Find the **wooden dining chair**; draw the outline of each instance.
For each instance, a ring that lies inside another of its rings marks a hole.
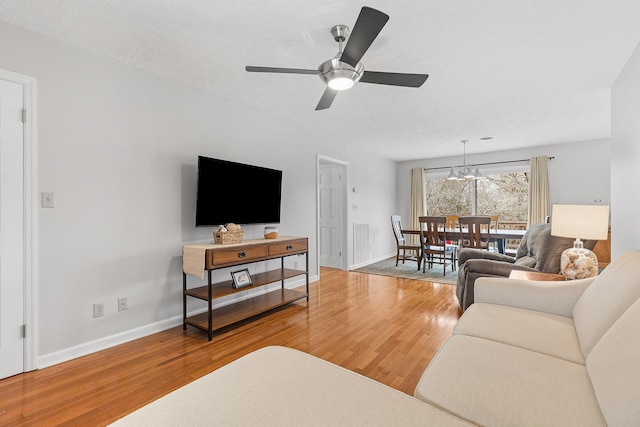
[[[420,216],[419,219],[421,233],[420,236],[422,259],[422,268],[424,273],[426,269],[426,264],[429,263],[429,269],[436,263],[443,265],[443,275],[446,275],[446,269],[447,259],[450,260],[452,271],[455,271],[456,267],[457,246],[451,244],[447,244],[448,237],[446,227],[447,218],[444,216]]]
[[[498,224],[499,216],[497,215],[490,215],[488,216],[492,219],[488,228],[490,230],[497,230],[498,228]],[[500,246],[505,244],[503,243],[505,242],[500,243],[496,240],[490,240],[489,243],[489,250],[495,252],[499,252]]]
[[[490,215],[491,220],[490,229],[498,230],[498,225],[499,217],[498,215]]]
[[[408,242],[403,232],[400,215],[391,215],[391,221],[392,227],[397,246],[396,267],[401,259],[403,265],[405,260],[417,261],[418,265],[418,270],[420,269],[421,257],[421,247],[420,243],[412,243]]]
[[[475,248],[480,249],[489,250],[490,242],[490,238],[489,231],[491,223],[491,216],[467,216],[465,217],[459,217],[461,247]]]
[[[458,225],[458,218],[460,218],[456,215],[447,215],[446,218],[446,226],[447,230],[451,230],[455,229]]]
[[[453,231],[459,226],[458,221],[459,215],[446,215],[446,228],[448,232],[448,236],[450,240],[447,241],[448,244],[452,244],[459,248],[458,236]],[[457,250],[456,255],[457,257]]]
[[[488,226],[484,225],[486,224],[481,224],[481,226],[483,230],[492,229],[498,229],[498,224],[499,216],[497,215],[482,215],[482,214],[478,216],[486,216],[490,217],[491,220]]]

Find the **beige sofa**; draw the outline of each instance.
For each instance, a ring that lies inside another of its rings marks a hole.
[[[472,425],[448,413],[406,394],[363,376],[300,351],[284,347],[270,346],[253,352],[151,403],[116,422],[113,426],[186,426],[190,427],[207,426],[328,426],[422,426],[430,424],[436,426],[468,426]]]
[[[416,397],[481,425],[580,426],[625,426],[640,425],[640,287],[640,251],[632,251],[619,256],[596,278],[562,282],[533,282],[504,279],[481,278],[476,281],[475,303],[468,308],[456,326],[452,337],[443,345],[426,370],[415,391]]]
[[[409,425],[455,426],[472,424],[494,426],[640,426],[640,263],[640,250],[618,256],[598,277],[570,282],[540,282],[481,277],[476,283],[475,302],[463,314],[452,335],[442,346],[422,376],[412,397],[342,368],[298,351],[281,347],[268,347],[248,355],[156,401],[118,421],[117,425]]]

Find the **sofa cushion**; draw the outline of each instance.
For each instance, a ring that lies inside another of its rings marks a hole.
[[[517,279],[491,278],[478,278],[475,288],[475,302],[481,302],[502,305],[543,312],[572,318],[575,304],[595,278],[582,279],[567,281],[538,281]]]
[[[622,254],[614,259],[591,284],[577,301],[573,311],[573,315],[577,333],[583,353],[586,358],[597,342],[612,325],[633,303],[640,298],[640,251],[630,251]]]
[[[476,302],[467,309],[453,330],[453,334],[474,336],[508,344],[556,357],[577,363],[584,364],[585,360],[581,350],[573,323],[573,319],[563,316],[501,305],[480,303]]]
[[[606,425],[598,406],[585,366],[539,353],[481,338],[463,335],[452,335],[440,349],[424,373],[415,390],[416,397],[481,425],[492,426],[601,426]]]
[[[517,259],[514,263],[515,265],[519,265],[533,268],[535,267],[537,262],[535,258],[528,256],[522,256],[521,258]]]
[[[161,425],[182,426],[276,426],[403,425],[423,426],[427,423],[440,426],[469,426],[466,422],[406,394],[358,374],[294,349],[272,346],[255,351],[162,397],[117,421],[114,426],[157,426]]]
[[[623,426],[640,425],[640,385],[640,364],[637,359],[640,354],[640,301],[636,301],[604,335],[593,348],[587,359],[586,364],[597,397],[602,411],[609,426]]]

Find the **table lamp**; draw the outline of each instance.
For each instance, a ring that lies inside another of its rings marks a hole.
[[[607,239],[609,219],[609,206],[605,205],[557,205],[552,206],[551,227],[551,235],[556,236],[574,238],[573,247],[565,250],[561,256],[561,272],[569,280],[591,277],[598,274],[598,263],[596,255],[590,250],[583,247],[582,239],[597,240],[603,240]]]

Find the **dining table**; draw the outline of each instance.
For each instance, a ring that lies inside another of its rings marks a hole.
[[[489,239],[498,243],[498,252],[505,254],[506,240],[521,240],[526,232],[526,230],[518,229],[489,229]],[[451,240],[448,238],[458,239],[461,235],[460,228],[449,228],[441,230],[445,235],[447,239],[445,240]],[[419,235],[422,231],[415,229],[403,229],[402,233],[409,235]],[[468,231],[464,230],[462,232],[462,237],[468,237]]]

